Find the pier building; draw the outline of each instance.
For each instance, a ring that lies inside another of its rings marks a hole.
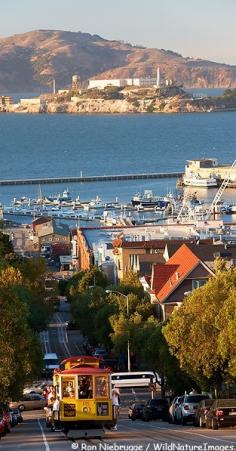
[[[214,158],[202,158],[204,159],[187,160],[185,167],[185,171],[184,176],[187,177],[195,176],[199,176],[203,179],[206,179],[210,177],[213,177],[218,180],[221,181],[226,178],[231,170],[230,179],[234,184],[236,181],[236,167],[231,168],[231,164],[219,164],[218,159]]]

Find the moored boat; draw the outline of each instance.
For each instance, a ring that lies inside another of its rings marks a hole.
[[[166,197],[154,195],[152,191],[150,190],[144,190],[144,193],[142,194],[139,193],[133,196],[131,201],[132,205],[132,206],[142,208],[153,208],[163,210],[170,204],[171,200],[171,196],[164,196]]]
[[[211,176],[210,176],[207,178],[203,178],[197,174],[192,174],[188,175],[184,175],[183,178],[183,182],[184,186],[201,187],[206,188],[217,187],[218,183],[217,184],[217,179]]]

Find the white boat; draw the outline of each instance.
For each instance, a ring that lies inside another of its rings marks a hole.
[[[183,184],[186,186],[199,187],[208,188],[213,187],[217,187],[217,179],[211,176],[207,178],[203,178],[198,174],[191,174],[189,175],[184,175],[183,178]]]
[[[132,197],[131,202],[133,207],[139,208],[139,209],[143,207],[146,208],[153,208],[161,210],[163,210],[169,205],[173,198],[173,196],[169,194],[170,195],[164,196],[160,196],[154,195],[152,191],[150,190],[144,190],[143,194],[138,193]]]
[[[236,213],[236,204],[230,204],[229,207],[230,212],[234,214]]]

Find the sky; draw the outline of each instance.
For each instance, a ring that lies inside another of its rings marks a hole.
[[[0,36],[4,37],[37,29],[51,29],[86,32],[99,35],[107,39],[123,40],[132,44],[166,49],[176,51],[184,56],[197,57],[230,64],[236,64],[236,0],[39,0],[0,0],[0,9],[1,21]]]

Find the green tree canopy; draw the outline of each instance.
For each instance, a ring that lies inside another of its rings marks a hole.
[[[165,337],[172,353],[179,361],[181,368],[199,383],[202,388],[210,387],[214,387],[215,391],[220,388],[223,381],[226,382],[231,376],[235,377],[236,339],[235,331],[236,327],[235,305],[236,293],[236,268],[227,271],[217,270],[216,277],[211,278],[208,283],[198,289],[193,291],[184,301],[180,308],[173,313],[168,323],[163,329]]]
[[[11,398],[15,399],[21,395],[25,381],[34,377],[40,369],[41,356],[41,352],[37,338],[33,333],[29,326],[27,321],[29,314],[26,304],[19,299],[14,289],[8,286],[0,287],[0,309],[1,313],[0,332],[0,397],[2,401]]]

